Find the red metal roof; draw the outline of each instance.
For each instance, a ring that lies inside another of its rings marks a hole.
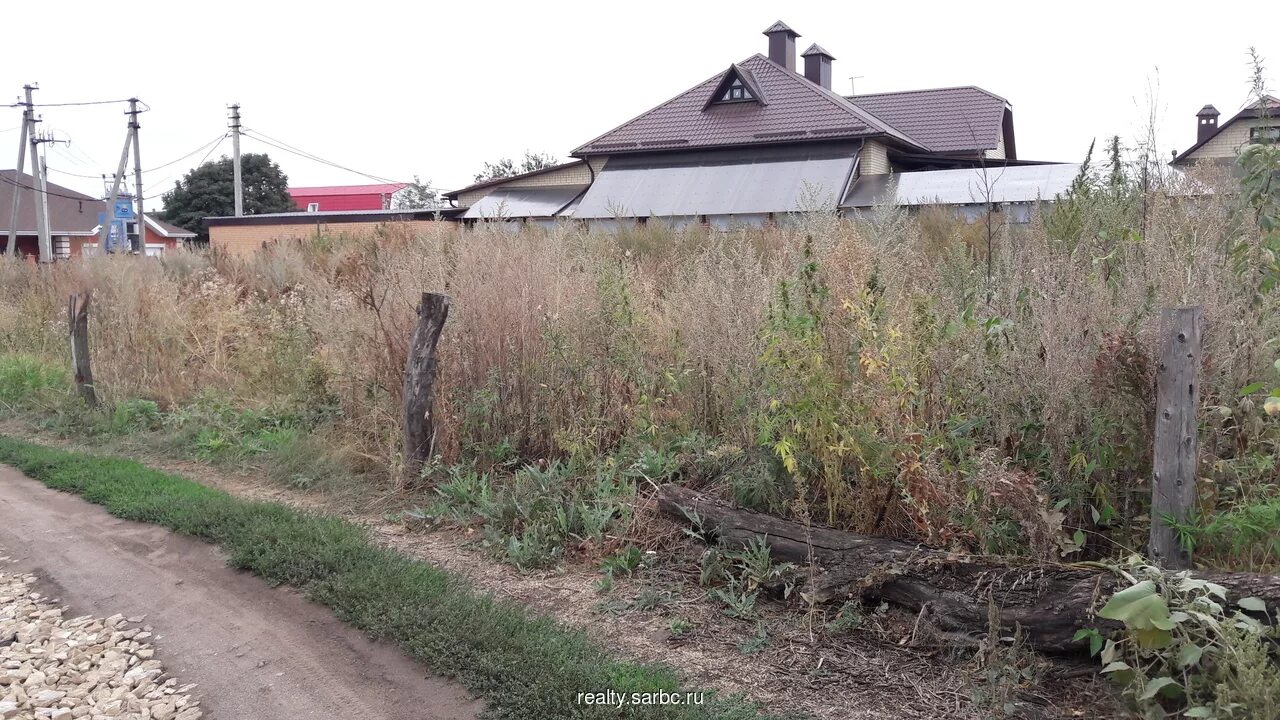
[[[668,149],[719,147],[813,140],[827,140],[889,135],[910,146],[926,149],[924,145],[838,95],[775,63],[758,53],[739,64],[754,78],[768,102],[707,103],[708,99],[729,71],[720,73],[657,107],[578,148],[573,155],[609,154]]]
[[[393,194],[408,186],[404,183],[386,183],[384,184],[350,185],[340,186],[290,187],[288,192],[294,197],[324,195],[370,195]]]

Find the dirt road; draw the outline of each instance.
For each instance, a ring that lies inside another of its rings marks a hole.
[[[144,616],[153,629],[158,658],[185,683],[198,683],[195,693],[210,720],[325,719],[451,720],[475,718],[482,706],[456,684],[431,676],[392,645],[371,642],[358,631],[339,622],[329,610],[285,589],[271,589],[256,577],[229,568],[214,547],[155,526],[123,521],[72,495],[54,491],[8,467],[0,466],[0,547],[18,562],[5,568],[39,574],[45,586],[37,588],[70,606],[70,614]]]

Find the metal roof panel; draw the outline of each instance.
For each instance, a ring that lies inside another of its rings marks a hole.
[[[1080,168],[1079,164],[1036,165],[978,168],[914,172],[863,176],[857,179],[841,207],[869,207],[882,204],[904,206],[981,204],[987,202],[985,187],[990,187],[990,201],[994,203],[1011,203],[1053,199],[1069,189]]]
[[[854,160],[850,154],[793,155],[788,158],[716,158],[706,153],[683,163],[667,158],[629,162],[614,160],[602,171],[574,211],[574,217],[580,219],[627,217],[662,217],[793,212],[804,209],[810,198],[816,203],[833,205],[847,184]]]
[[[500,187],[473,204],[462,217],[465,219],[530,218],[553,217],[580,196],[586,188],[586,185],[562,185],[558,186],[524,187]]]

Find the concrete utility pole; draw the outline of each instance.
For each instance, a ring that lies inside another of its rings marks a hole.
[[[142,178],[142,171],[140,159],[139,128],[138,116],[139,112],[137,108],[138,98],[129,98],[130,108],[128,112],[130,116],[129,128],[131,132],[135,170],[136,223],[138,230],[138,244],[137,251],[140,256],[146,257],[146,235]]]
[[[19,184],[14,186],[6,248],[6,255],[13,257],[16,253],[17,218],[20,204],[21,189],[20,184],[25,165],[28,138],[33,102],[33,90],[38,89],[38,84],[29,84],[24,86],[25,96],[25,104],[21,127],[16,170],[14,181]]]
[[[233,104],[229,106],[231,112],[230,117],[230,125],[232,133],[233,157],[234,214],[238,217],[243,216],[243,194],[240,145],[241,126],[240,121],[240,104]]]
[[[33,185],[38,188],[36,195],[37,203],[35,209],[38,246],[38,260],[42,263],[48,263],[52,261],[52,247],[49,224],[47,185],[46,174],[43,170],[39,155],[39,145],[45,140],[35,133],[35,123],[40,121],[34,116],[34,110],[29,108],[28,133],[32,165]]]

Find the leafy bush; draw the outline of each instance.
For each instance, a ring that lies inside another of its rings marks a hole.
[[[1260,623],[1252,613],[1274,620],[1274,611],[1257,598],[1229,598],[1224,587],[1191,576],[1189,572],[1170,573],[1134,561],[1129,570],[1118,570],[1131,584],[1113,595],[1099,612],[1099,617],[1123,623],[1123,637],[1105,639],[1095,630],[1081,630],[1076,637],[1089,642],[1091,651],[1100,656],[1103,671],[1123,686],[1125,694],[1146,718],[1162,718],[1172,711],[1187,717],[1224,719],[1276,717],[1280,707],[1280,666],[1275,652],[1276,628]]]

